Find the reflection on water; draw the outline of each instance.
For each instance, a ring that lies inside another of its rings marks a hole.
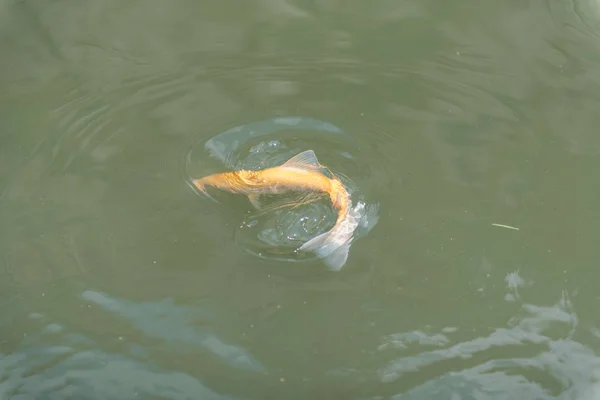
[[[576,340],[577,317],[568,298],[564,296],[555,306],[537,306],[529,304],[522,304],[520,315],[513,317],[506,328],[491,329],[489,335],[453,344],[451,338],[455,332],[456,328],[447,328],[435,334],[416,332],[409,334],[393,334],[385,338],[380,350],[407,353],[378,371],[382,382],[392,382],[404,377],[415,377],[415,371],[422,377],[438,375],[436,366],[454,360],[454,368],[438,377],[415,387],[402,396],[394,396],[399,399],[428,398],[432,397],[469,399],[488,398],[503,398],[510,392],[510,398],[590,398],[590,391],[596,391],[596,381],[600,376],[600,359],[588,348]],[[432,348],[413,355],[420,348]]]
[[[598,208],[597,177],[600,140],[597,130],[600,13],[597,1],[536,2],[423,1],[321,2],[272,0],[171,3],[154,0],[142,3],[101,0],[92,2],[0,2],[0,360],[0,397],[12,399],[45,398],[245,398],[474,399],[594,399],[600,397],[598,298]],[[305,263],[287,263],[290,248],[329,225],[335,216],[326,199],[263,214],[251,210],[247,199],[220,195],[221,205],[208,202],[189,189],[188,179],[230,169],[276,165],[305,149],[313,149],[322,163],[341,176],[357,200],[381,204],[376,230],[369,222],[360,228],[345,268],[333,275]],[[498,228],[494,223],[520,227],[519,231]]]
[[[254,358],[242,349],[236,346],[224,344],[219,338],[207,332],[197,332],[190,324],[193,320],[192,314],[197,314],[201,312],[211,319],[216,317],[214,311],[197,309],[189,310],[174,306],[172,302],[164,301],[159,303],[137,304],[110,298],[101,293],[87,291],[82,294],[82,298],[102,308],[108,312],[114,312],[131,323],[146,336],[158,338],[177,345],[181,348],[184,353],[189,353],[194,346],[202,347],[221,358],[233,367],[260,371],[265,370]]]
[[[213,399],[233,399],[234,397],[220,395],[209,389],[199,380],[183,372],[179,372],[172,368],[165,369],[139,356],[139,349],[132,348],[129,352],[121,350],[120,353],[104,352],[94,348],[96,344],[82,336],[66,332],[61,326],[49,324],[40,333],[32,335],[23,345],[23,350],[4,357],[0,360],[2,371],[0,387],[0,394],[8,399],[49,397],[47,398],[110,398],[129,399],[157,397],[172,399],[188,399],[192,398]]]
[[[90,334],[57,321],[42,313],[29,313],[30,325],[38,327],[23,338],[18,351],[0,355],[0,393],[7,398],[34,396],[41,393],[51,396],[86,398],[93,392],[93,398],[131,398],[158,396],[169,399],[202,398],[250,398],[244,390],[224,389],[219,396],[205,381],[180,369],[186,362],[216,357],[211,363],[213,369],[233,374],[237,370],[244,373],[236,377],[247,383],[250,373],[267,387],[272,379],[279,382],[282,388],[301,397],[309,393],[331,393],[317,388],[323,377],[305,370],[302,376],[279,377],[276,367],[267,368],[241,347],[224,341],[202,325],[224,319],[227,314],[217,306],[178,306],[171,300],[143,303],[134,303],[89,290],[80,295],[87,309],[97,309],[105,315],[96,315],[110,325],[119,326],[121,320],[133,328],[120,327],[121,334],[95,332]],[[357,398],[372,398],[375,393],[386,394],[395,399],[414,399],[435,397],[468,399],[505,398],[508,392],[512,398],[561,398],[594,399],[600,376],[600,358],[578,340],[584,334],[579,326],[579,319],[568,296],[564,294],[556,304],[547,306],[534,305],[519,301],[517,311],[504,327],[485,329],[486,333],[463,332],[463,328],[448,326],[438,329],[428,326],[412,331],[390,333],[379,337],[374,347],[364,348],[365,362],[352,368],[330,368],[323,373],[353,391]],[[164,357],[168,353],[180,354],[181,365],[173,364]],[[508,284],[507,293],[519,298],[516,288]],[[207,378],[216,378],[214,373],[207,373]],[[376,381],[385,385],[378,389]]]

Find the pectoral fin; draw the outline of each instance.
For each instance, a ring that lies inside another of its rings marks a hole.
[[[260,200],[260,195],[256,194],[250,194],[249,193],[248,198],[250,202],[253,206],[257,210],[262,208],[262,204]]]

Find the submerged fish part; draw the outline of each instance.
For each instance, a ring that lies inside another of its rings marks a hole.
[[[246,197],[248,197],[248,199],[255,209],[257,209],[257,210],[262,208],[262,203],[260,199],[260,194],[250,194]]]

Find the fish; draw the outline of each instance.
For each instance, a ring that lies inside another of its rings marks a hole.
[[[338,271],[344,266],[347,261],[351,242],[364,210],[364,204],[360,202],[353,206],[350,194],[340,179],[331,172],[331,178],[322,173],[327,168],[320,164],[313,150],[306,150],[292,157],[279,166],[257,170],[240,170],[215,174],[193,180],[193,184],[203,193],[209,197],[207,190],[207,185],[227,192],[246,195],[253,206],[259,210],[262,206],[260,197],[264,195],[279,194],[290,191],[308,191],[327,194],[332,204],[337,211],[337,220],[331,229],[309,240],[300,246],[297,251],[315,253],[331,270]]]

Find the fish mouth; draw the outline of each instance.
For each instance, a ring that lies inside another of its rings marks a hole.
[[[192,185],[190,185],[194,188],[204,196],[210,200],[216,203],[218,203],[218,201],[213,197],[209,194],[205,184],[199,179],[195,179],[197,180],[192,180]]]

